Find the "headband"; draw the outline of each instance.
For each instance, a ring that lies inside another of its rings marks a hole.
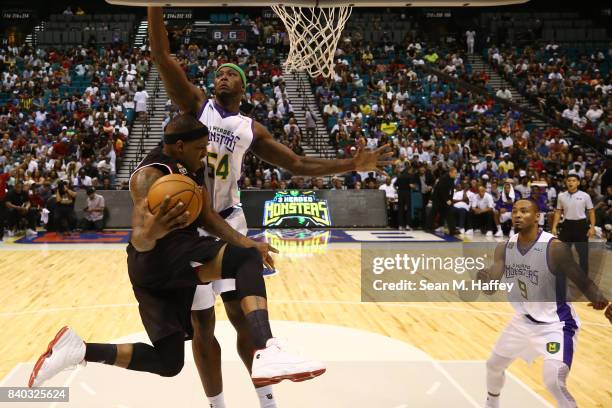
[[[185,142],[196,140],[205,136],[208,136],[209,132],[207,126],[202,126],[204,127],[197,128],[189,131],[169,134],[165,133],[163,139],[165,144],[175,144],[178,140],[182,140]]]
[[[225,63],[218,67],[217,72],[221,69],[226,67],[235,70],[241,76],[243,83],[246,89],[247,84],[247,81],[246,76],[243,70],[238,65],[231,63]]]

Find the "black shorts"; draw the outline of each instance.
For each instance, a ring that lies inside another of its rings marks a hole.
[[[187,340],[193,337],[193,331],[190,315],[196,285],[201,284],[191,263],[201,264],[214,259],[225,242],[209,237],[199,237],[196,232],[180,230],[172,233],[157,242],[156,246],[153,250],[145,252],[137,252],[130,242],[127,248],[128,258],[128,271],[133,288],[135,296],[139,304],[139,310],[143,324],[151,341],[156,341],[176,332],[183,332]]]

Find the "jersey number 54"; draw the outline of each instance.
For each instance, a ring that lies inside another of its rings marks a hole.
[[[217,162],[218,157],[217,153],[209,152],[206,159],[207,163],[208,171],[208,177],[212,178],[219,177],[225,180],[228,176],[230,172],[229,160],[229,156],[230,155],[226,154]]]

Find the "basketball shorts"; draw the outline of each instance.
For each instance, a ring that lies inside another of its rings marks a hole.
[[[537,357],[542,356],[546,359],[552,359],[562,361],[569,367],[571,367],[579,330],[575,323],[562,322],[544,323],[536,323],[531,321],[523,315],[516,314],[508,324],[495,344],[493,352],[503,357],[512,359],[521,358],[530,363]]]
[[[220,293],[224,301],[237,300],[237,296],[235,283],[235,279],[221,279],[223,280],[214,281],[207,285],[198,285],[195,292],[191,309],[194,310],[203,310],[211,308],[215,305],[216,298]],[[231,227],[243,235],[247,235],[248,229],[246,220],[242,207],[236,206],[231,214],[225,219]],[[201,229],[199,229],[200,235],[206,236],[207,232]]]
[[[199,237],[196,230],[179,230],[171,233],[158,241],[156,246],[153,250],[145,252],[137,252],[130,243],[127,248],[128,258],[128,272],[139,307],[139,312],[144,326],[151,341],[155,341],[177,332],[183,332],[188,340],[193,337],[193,331],[190,313],[196,286],[200,284],[193,266],[193,262],[201,264],[213,259],[225,243],[220,240],[210,237]]]

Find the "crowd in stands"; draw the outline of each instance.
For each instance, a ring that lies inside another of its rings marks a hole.
[[[522,197],[536,198],[542,213],[541,224],[549,227],[558,193],[565,190],[564,176],[577,173],[581,178],[581,188],[590,194],[597,208],[597,232],[605,235],[605,226],[612,221],[612,204],[609,187],[610,174],[603,165],[602,157],[568,139],[566,132],[556,127],[537,127],[527,122],[521,113],[496,102],[493,98],[473,94],[422,69],[425,64],[453,77],[486,87],[490,78],[483,72],[473,72],[465,55],[459,50],[445,51],[429,47],[418,41],[409,40],[402,46],[388,42],[378,47],[353,43],[350,38],[340,43],[336,56],[337,60],[335,76],[332,80],[313,80],[313,89],[320,109],[313,116],[319,115],[329,129],[329,144],[333,146],[340,158],[351,158],[362,148],[375,148],[389,143],[395,151],[395,162],[386,169],[386,175],[353,172],[335,177],[328,184],[324,178],[293,177],[254,158],[247,163],[242,188],[383,189],[389,202],[390,224],[403,228],[411,226],[432,229],[437,225],[442,225],[450,213],[453,222],[448,225],[450,232],[468,233],[481,228],[483,234],[501,236],[510,232],[509,216],[513,202]],[[436,188],[438,180],[453,167],[459,170],[453,180],[457,190],[450,210],[442,215],[436,209]],[[408,208],[400,199],[402,187],[410,190]],[[599,117],[598,127],[605,128],[608,116],[606,112]],[[609,81],[605,80],[594,94],[601,96]],[[497,96],[505,96],[509,91],[503,88]]]
[[[19,47],[7,47],[0,49],[0,174],[5,175],[0,183],[0,193],[10,194],[13,189],[21,188],[28,192],[30,214],[36,209],[38,223],[44,210],[51,211],[51,225],[55,219],[64,220],[65,210],[56,198],[56,192],[63,191],[61,201],[75,203],[70,193],[84,188],[112,189],[118,164],[136,114],[134,96],[144,88],[150,62],[147,53],[122,47],[33,48],[26,45]]]
[[[612,85],[610,67],[612,63],[612,55],[601,49],[582,50],[564,47],[556,44],[519,48],[500,48],[494,46],[484,51],[488,60],[502,76],[515,85],[520,93],[538,105],[542,111],[551,117],[566,121],[573,126],[607,143],[612,133],[610,118]]]
[[[366,44],[357,37],[346,36],[339,44],[334,78],[313,80],[312,85],[319,110],[306,112],[306,129],[298,127],[293,107],[287,95],[280,60],[283,38],[280,32],[261,21],[248,22],[261,35],[257,46],[226,42],[205,45],[183,42],[175,53],[190,80],[210,95],[214,94],[213,81],[216,67],[228,61],[242,65],[248,78],[247,94],[241,109],[268,128],[275,138],[297,154],[303,154],[303,144],[313,141],[316,124],[322,121],[329,131],[329,142],[339,158],[353,158],[360,150],[389,144],[395,152],[393,164],[383,174],[354,172],[329,178],[298,178],[246,154],[241,189],[383,189],[389,203],[390,224],[400,228],[419,227],[431,230],[447,221],[450,232],[468,233],[475,229],[498,235],[509,232],[508,220],[512,202],[521,197],[534,197],[541,206],[543,226],[549,224],[548,218],[567,174],[579,174],[582,189],[590,194],[598,210],[597,224],[603,231],[612,221],[610,175],[600,156],[571,140],[561,128],[532,126],[521,113],[495,101],[493,97],[474,94],[424,68],[432,67],[450,76],[487,88],[489,79],[484,71],[474,73],[463,50],[434,47],[412,38],[396,45],[383,37],[381,45]],[[2,70],[0,121],[0,173],[9,174],[5,181],[9,191],[20,183],[35,196],[37,191],[57,191],[61,181],[69,192],[83,187],[112,188],[115,170],[135,116],[134,94],[141,93],[150,64],[146,51],[117,48],[33,49],[25,46],[0,50]],[[574,124],[609,140],[609,75],[602,72],[609,56],[595,54],[575,61],[552,50],[490,50],[491,59],[521,91],[529,94],[535,80],[539,100],[550,115],[568,116],[548,100],[556,96],[560,102],[578,104],[579,114],[585,116]],[[439,182],[453,168],[457,170],[451,181],[457,189],[448,211],[440,211]],[[169,102],[167,122],[177,109]],[[496,95],[504,97],[509,93],[503,88]],[[280,47],[270,47],[270,37]]]

